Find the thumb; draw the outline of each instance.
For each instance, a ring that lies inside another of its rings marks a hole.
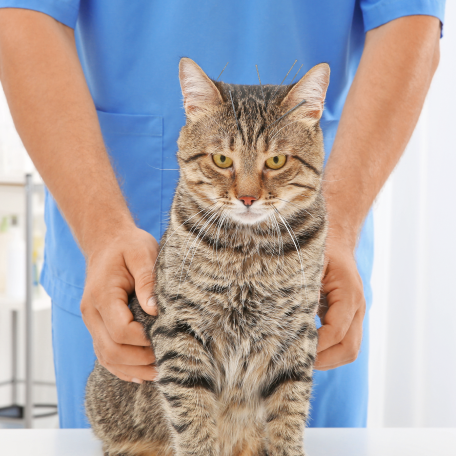
[[[135,285],[135,292],[140,305],[145,312],[154,316],[158,315],[158,310],[156,300],[154,293],[155,278],[154,265],[156,256],[151,253],[136,258],[135,261],[128,265],[128,269],[133,277]]]
[[[154,293],[155,279],[155,274],[151,269],[144,275],[140,275],[139,278],[134,276],[135,282],[135,290],[137,298],[143,310],[147,313],[154,316],[158,315],[158,311],[156,298]]]

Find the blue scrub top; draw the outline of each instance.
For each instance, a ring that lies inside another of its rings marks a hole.
[[[256,68],[257,63],[264,84],[279,84],[294,61],[298,61],[285,83],[290,82],[299,67],[303,65],[300,76],[316,64],[327,61],[331,68],[331,79],[321,124],[324,132],[326,155],[330,152],[345,100],[361,57],[366,31],[402,16],[420,14],[436,16],[443,22],[445,0],[230,0],[226,1],[206,0],[131,1],[127,0],[0,0],[0,7],[19,7],[43,12],[75,30],[79,56],[97,111],[106,146],[132,213],[140,227],[159,239],[166,228],[168,212],[178,177],[176,155],[178,134],[185,121],[178,75],[178,61],[183,55],[194,59],[212,78],[216,78],[229,60],[222,80],[237,84],[258,84]],[[46,216],[47,232],[42,283],[52,298],[68,311],[78,314],[85,280],[85,260],[53,198],[49,193],[46,200]],[[358,265],[366,289],[371,270],[373,256],[372,219],[370,215],[364,227],[357,253]]]

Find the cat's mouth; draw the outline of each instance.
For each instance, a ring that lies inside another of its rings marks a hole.
[[[264,220],[268,217],[268,212],[266,208],[262,206],[256,206],[258,207],[252,206],[245,206],[241,208],[237,207],[232,210],[230,216],[236,221],[245,224],[252,225],[260,222]]]

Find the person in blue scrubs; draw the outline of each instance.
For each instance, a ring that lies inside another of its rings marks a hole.
[[[126,306],[126,295],[136,289],[144,310],[153,313],[155,308],[146,304],[153,285],[149,276],[157,250],[156,241],[163,235],[178,175],[176,157],[178,132],[185,122],[177,67],[181,56],[193,58],[214,80],[228,61],[222,80],[237,84],[257,84],[257,63],[263,84],[280,84],[295,59],[297,63],[284,83],[288,83],[302,65],[298,78],[318,62],[330,63],[331,79],[321,124],[324,133],[327,168],[325,185],[331,227],[328,242],[325,287],[329,308],[320,331],[320,352],[315,376],[310,427],[365,427],[367,416],[368,384],[368,311],[373,300],[370,285],[373,257],[373,220],[369,207],[402,152],[416,121],[438,59],[438,41],[444,13],[444,0],[364,0],[200,1],[134,2],[103,0],[0,0],[0,31],[2,79],[15,122],[28,151],[47,185],[45,262],[40,280],[52,299],[53,342],[60,422],[62,428],[88,427],[84,411],[84,387],[96,357],[112,372],[129,382],[151,379],[153,356]]]

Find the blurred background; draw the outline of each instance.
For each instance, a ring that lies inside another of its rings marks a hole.
[[[456,40],[456,2],[447,2],[444,37],[441,41],[441,60],[417,127],[404,155],[374,205],[375,223],[375,256],[373,277],[374,303],[371,311],[369,427],[456,427],[456,300],[452,287],[456,282],[456,215],[455,205],[456,185]],[[25,379],[23,293],[17,291],[22,287],[9,287],[10,283],[24,283],[23,262],[25,255],[24,229],[25,225],[25,190],[22,184],[26,173],[33,172],[36,184],[40,180],[15,131],[4,96],[0,89],[0,408],[9,406],[12,401],[12,387],[10,382],[16,358],[18,380]],[[33,197],[33,307],[34,329],[33,356],[35,385],[33,390],[35,403],[56,404],[51,341],[51,318],[50,301],[36,281],[41,269],[45,228],[43,218],[43,193],[37,190]],[[56,415],[34,420],[33,427],[59,427]],[[17,314],[18,342],[16,357],[13,342],[13,309]],[[24,384],[19,382],[16,401],[21,405],[24,400]],[[0,427],[17,425],[0,421]]]
[[[455,203],[456,189],[456,143],[455,139],[456,117],[454,110],[456,102],[456,2],[449,1],[446,5],[446,17],[441,44],[441,59],[417,126],[404,155],[375,203],[375,250],[374,271],[372,281],[374,296],[371,318],[369,425],[393,427],[456,427],[456,298],[451,287],[456,283],[456,207]]]

